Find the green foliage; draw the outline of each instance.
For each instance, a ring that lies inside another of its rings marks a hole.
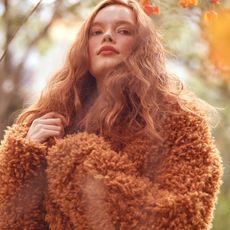
[[[225,230],[230,229],[230,207],[229,209],[230,203],[230,190],[226,191],[222,191],[219,197],[219,199],[214,215],[215,216],[213,224],[213,230]]]

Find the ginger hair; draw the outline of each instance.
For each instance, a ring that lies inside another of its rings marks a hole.
[[[106,0],[99,3],[95,8],[90,16],[85,20],[69,53],[63,67],[54,75],[48,83],[37,102],[25,110],[18,118],[17,123],[26,122],[29,126],[33,120],[48,112],[53,111],[64,115],[68,122],[69,127],[75,125],[75,118],[84,114],[79,124],[80,128],[88,132],[97,133],[103,135],[107,134],[122,139],[120,130],[125,128],[127,135],[144,133],[153,138],[160,140],[163,138],[159,133],[161,119],[164,113],[179,113],[185,111],[197,113],[195,108],[208,107],[208,104],[191,95],[185,99],[184,95],[188,95],[181,81],[167,72],[165,65],[167,51],[163,47],[160,34],[155,28],[150,17],[146,15],[138,3],[134,0]],[[90,26],[97,13],[106,6],[115,4],[124,5],[132,10],[135,16],[137,25],[136,30],[136,44],[130,56],[123,62],[119,64],[107,75],[106,90],[95,98],[86,113],[84,109],[84,104],[97,89],[96,80],[88,71],[88,43]],[[192,101],[193,106],[188,106],[192,103],[188,101]],[[124,139],[127,137],[123,134]]]

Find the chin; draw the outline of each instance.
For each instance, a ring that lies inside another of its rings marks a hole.
[[[100,68],[98,68],[99,71],[97,72],[105,72],[106,69],[106,72],[111,70],[120,62],[107,62],[103,64],[103,66],[102,64]]]
[[[107,72],[111,71],[114,67],[120,63],[120,61],[116,60],[108,60],[101,62],[96,65],[96,62],[94,68],[91,69],[90,72],[92,75],[96,77],[97,76],[106,75]]]
[[[101,68],[107,68],[105,67],[110,68],[111,68],[117,65],[120,61],[121,60],[108,60],[110,59],[106,60],[101,64]]]

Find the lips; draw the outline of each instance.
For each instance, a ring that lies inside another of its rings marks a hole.
[[[99,52],[96,54],[98,55],[104,52],[104,53],[108,53],[113,52],[117,54],[119,54],[119,53],[116,49],[111,46],[105,46],[101,48],[100,48]]]

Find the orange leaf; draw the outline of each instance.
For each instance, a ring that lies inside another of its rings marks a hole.
[[[144,10],[146,14],[150,16],[151,15],[158,15],[160,12],[160,8],[157,6],[153,6],[150,4],[145,4],[143,7]]]
[[[140,4],[143,6],[146,4],[151,4],[150,0],[140,0]]]
[[[220,0],[210,0],[210,3],[213,4],[220,4]]]
[[[147,15],[151,15],[152,13],[152,8],[153,6],[149,4],[145,4],[143,8],[145,12]]]
[[[230,9],[222,9],[222,10],[218,12],[218,17],[216,17],[217,12],[209,12],[212,18],[213,16],[217,18],[211,22],[213,23],[206,24],[206,34],[209,45],[210,54],[209,55],[211,62],[218,68],[223,71],[230,71],[230,29],[229,31],[230,25]]]
[[[212,10],[208,10],[210,11],[206,11],[203,16],[205,22],[208,23],[212,22],[217,19],[218,15],[216,11]]]
[[[153,6],[152,11],[153,14],[156,15],[160,14],[160,7],[158,6]]]
[[[179,3],[180,6],[184,8],[197,6],[199,2],[198,0],[180,0]]]

